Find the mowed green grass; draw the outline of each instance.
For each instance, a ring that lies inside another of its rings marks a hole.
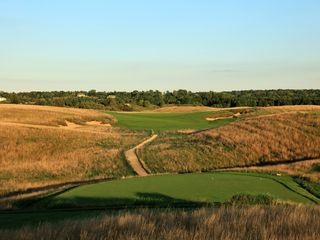
[[[67,206],[72,207],[113,206],[147,205],[157,206],[194,203],[211,203],[218,202],[222,203],[228,200],[233,196],[240,193],[257,194],[267,194],[279,200],[288,201],[299,203],[311,203],[317,201],[315,197],[302,188],[288,176],[274,176],[263,174],[251,173],[219,172],[221,173],[197,173],[174,175],[153,176],[141,178],[135,178],[111,181],[95,184],[82,186],[74,189],[52,198],[48,206],[55,207]]]
[[[236,120],[232,118],[213,121],[207,121],[205,117],[211,116],[216,113],[221,113],[221,110],[216,112],[199,112],[177,113],[138,113],[108,112],[118,120],[116,126],[123,128],[126,128],[134,130],[147,130],[152,129],[156,131],[159,130],[171,130],[194,129],[202,129],[218,127]]]

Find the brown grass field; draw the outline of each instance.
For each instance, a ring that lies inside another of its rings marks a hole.
[[[92,110],[71,108],[53,107],[46,106],[26,105],[4,104],[0,104],[0,122],[5,123],[19,123],[40,125],[53,126],[66,125],[66,121],[81,124],[92,121],[99,121],[99,122],[112,124],[116,120],[111,116],[98,111]]]
[[[125,160],[122,155],[121,150],[128,148],[143,140],[147,135],[143,132],[132,132],[112,128],[108,125],[93,123],[90,121],[110,121],[111,117],[102,113],[90,110],[86,110],[16,105],[12,105],[12,109],[7,105],[0,105],[0,137],[1,141],[0,150],[0,163],[1,167],[0,176],[0,195],[4,193],[35,187],[69,181],[75,181],[91,179],[126,176],[132,173]],[[64,127],[54,127],[53,125],[62,122],[69,124],[69,121],[80,122],[81,125],[74,124]],[[91,122],[86,124],[86,120]],[[28,125],[18,125],[26,123]]]
[[[217,128],[193,134],[162,134],[158,139],[151,143],[143,149],[139,151],[139,155],[153,172],[182,172],[203,171],[215,169],[242,166],[251,166],[253,165],[305,159],[314,159],[320,157],[320,115],[312,113],[281,113],[283,114],[270,115],[245,118],[230,124]]]
[[[191,211],[171,210],[138,210],[134,212],[122,212],[112,215],[102,215],[97,217],[80,220],[67,220],[56,223],[44,223],[34,227],[25,227],[18,230],[4,230],[0,231],[0,239],[23,239],[27,240],[40,239],[86,239],[90,240],[97,239],[126,239],[130,240],[147,239],[164,239],[168,240],[179,239],[224,239],[228,240],[239,239],[255,239],[268,240],[270,239],[315,240],[320,238],[320,207],[316,206],[312,207],[308,206],[271,206],[265,207],[255,206],[246,208],[240,207],[224,207],[216,209],[203,209]]]
[[[0,109],[0,162],[1,166],[0,179],[0,194],[35,187],[65,182],[113,177],[126,176],[132,173],[130,168],[123,157],[122,150],[127,149],[141,142],[146,136],[146,132],[133,132],[112,128],[108,124],[116,121],[113,117],[98,111],[55,107],[24,105],[13,105],[1,104]],[[220,168],[242,166],[248,166],[262,163],[311,158],[316,158],[320,156],[320,115],[299,113],[296,112],[317,112],[320,108],[316,106],[288,106],[264,108],[245,111],[246,117],[240,118],[237,122],[216,129],[194,134],[177,134],[171,135],[163,132],[158,139],[139,151],[140,156],[154,173],[169,172],[210,170]],[[276,170],[310,177],[314,180],[319,181],[319,173],[311,170],[315,167],[307,164],[297,163],[293,165],[284,165],[267,168],[264,170],[272,171]],[[203,107],[184,106],[186,107],[165,107],[175,111],[194,111]]]
[[[170,106],[165,106],[151,111],[154,112],[194,112],[215,111],[236,111],[234,112],[242,111],[248,109],[254,109],[257,115],[265,113],[266,114],[280,113],[291,112],[304,111],[308,112],[313,111],[320,111],[320,106],[312,105],[303,105],[287,106],[283,106],[261,107],[245,107],[223,108],[210,107],[202,106],[196,106],[176,105],[168,105]]]
[[[15,191],[67,182],[127,176],[132,174],[132,170],[124,158],[123,151],[141,143],[149,134],[143,131],[137,132],[111,127],[116,120],[111,116],[98,111],[66,108],[14,105],[0,105],[0,196]],[[153,173],[205,171],[233,167],[237,170],[280,172],[307,177],[316,182],[320,182],[320,108],[315,106],[290,106],[286,107],[227,109],[220,114],[225,117],[241,112],[236,122],[213,129],[203,131],[186,133],[171,131],[160,132],[158,138],[138,151],[139,156]],[[94,215],[90,215],[53,222],[46,222],[10,230],[0,229],[0,239],[146,239],[307,239],[320,239],[320,207],[308,205],[292,205],[276,203],[270,205],[258,206],[223,205],[222,207],[193,210],[165,209],[141,209],[134,211],[123,210]],[[15,209],[12,203],[18,199],[45,193],[46,190],[0,200],[0,209]],[[168,112],[207,111],[201,107],[167,107],[162,110]],[[254,166],[261,164],[280,163],[284,163],[271,166]],[[304,159],[308,160],[297,162],[293,161]]]

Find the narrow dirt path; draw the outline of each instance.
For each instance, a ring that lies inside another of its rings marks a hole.
[[[152,135],[152,136],[138,145],[131,149],[125,152],[125,156],[128,162],[136,173],[140,176],[147,176],[148,174],[148,173],[145,166],[144,167],[144,163],[140,161],[137,155],[136,150],[141,148],[148,143],[151,142],[159,136],[155,134]]]

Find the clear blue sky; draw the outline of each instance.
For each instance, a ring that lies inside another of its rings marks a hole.
[[[320,88],[320,0],[133,0],[0,0],[0,90],[11,91],[50,90],[87,90],[91,89],[104,90],[145,90],[149,89],[170,90],[174,89],[205,90],[267,89],[276,88]]]

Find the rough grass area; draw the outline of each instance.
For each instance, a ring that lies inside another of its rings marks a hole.
[[[171,130],[194,129],[204,129],[218,127],[236,120],[232,118],[219,120],[215,121],[207,121],[206,117],[216,114],[221,113],[218,111],[214,112],[191,112],[183,113],[179,112],[165,113],[130,113],[110,112],[109,114],[113,116],[118,120],[116,125],[122,128],[126,128],[136,130],[143,130],[152,129],[156,131],[161,130]]]
[[[131,169],[126,162],[121,153],[122,150],[129,148],[144,139],[147,133],[142,132],[131,132],[122,130],[120,131],[109,128],[100,132],[90,132],[68,131],[61,129],[43,129],[19,127],[13,128],[4,127],[0,125],[0,163],[1,167],[0,176],[0,195],[6,192],[10,192],[23,189],[68,181],[100,178],[125,176],[132,174]]]
[[[154,172],[186,172],[212,170],[212,169],[254,165],[304,159],[320,158],[320,116],[314,114],[290,113],[271,116],[262,116],[239,121],[217,128],[195,134],[162,134],[154,141],[138,151],[139,156],[144,160],[150,170]]]
[[[89,240],[100,239],[121,239],[125,240],[152,239],[164,239],[168,240],[181,239],[245,239],[252,240],[259,239],[264,240],[275,239],[305,239],[316,240],[320,238],[320,223],[319,219],[320,211],[320,206],[278,206],[266,207],[257,206],[247,208],[231,207],[215,209],[203,209],[191,211],[153,210],[139,210],[132,212],[123,212],[112,214],[102,214],[97,216],[87,215],[83,213],[82,220],[74,219],[51,223],[45,223],[13,230],[4,230],[0,231],[0,235],[2,239],[23,239],[27,240],[40,239],[44,238],[49,240],[64,239],[85,239]],[[68,215],[76,215],[77,213],[72,212]],[[51,215],[55,217],[55,212]]]
[[[113,117],[104,113],[98,111],[92,110],[77,109],[73,108],[51,107],[46,106],[24,105],[4,104],[0,104],[0,122],[21,123],[27,124],[42,125],[51,126],[66,125],[66,121],[73,122],[79,124],[83,124],[90,121],[98,121],[104,123],[108,123],[112,124],[115,121]]]
[[[298,176],[302,178],[308,179],[313,182],[317,182],[320,183],[320,159],[317,159],[313,160],[308,160],[290,163],[278,164],[274,165],[258,166],[244,167],[231,169],[233,170],[250,171],[269,172],[278,173],[283,174],[281,173],[289,174],[294,176]]]
[[[298,183],[304,188],[315,196],[320,199],[320,182],[311,182],[307,179],[299,178],[301,177],[296,177],[295,180]]]
[[[61,194],[43,202],[40,201],[36,206],[41,207],[57,208],[66,207],[88,207],[101,206],[116,207],[145,206],[192,206],[202,204],[222,203],[228,201],[235,195],[242,193],[257,195],[260,194],[266,194],[277,200],[301,203],[313,203],[319,200],[301,187],[289,177],[279,177],[262,174],[221,172],[219,173],[199,173],[175,175],[152,176],[148,177],[109,181],[95,184],[81,186]]]

